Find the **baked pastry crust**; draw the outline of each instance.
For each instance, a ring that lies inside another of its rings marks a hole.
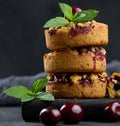
[[[50,77],[55,79],[50,80],[48,84],[46,86],[46,92],[48,92],[52,94],[55,98],[101,98],[105,97],[106,93],[106,86],[107,82],[106,77],[107,79],[107,75],[104,71],[103,73],[95,74],[75,74],[75,73],[71,75],[67,78],[67,73],[65,78],[65,73],[64,76],[59,75],[60,77],[61,78],[57,78],[58,74],[57,76],[52,76],[52,74],[50,74],[48,75],[53,77]]]
[[[108,43],[108,25],[106,24],[97,22],[93,20],[94,21],[83,23],[78,23],[76,24],[72,22],[69,25],[58,28],[52,28],[45,30],[45,35],[46,45],[48,49],[53,50],[58,50],[63,48],[67,48],[83,46],[100,46],[107,45]]]
[[[97,47],[87,47],[87,48],[69,49],[59,50],[61,51],[55,51],[44,55],[44,68],[45,72],[49,73],[66,72],[104,72],[106,69],[106,53],[105,49],[101,47],[100,49]]]
[[[120,73],[114,72],[110,77],[108,81],[107,88],[108,96],[111,98],[120,98]]]

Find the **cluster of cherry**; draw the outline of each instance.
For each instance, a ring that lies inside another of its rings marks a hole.
[[[40,121],[46,125],[52,126],[56,124],[62,120],[65,123],[70,124],[74,124],[78,123],[83,120],[84,116],[84,111],[83,107],[79,104],[74,102],[68,102],[64,104],[63,104],[60,109],[58,109],[52,106],[48,107],[45,108],[40,111],[39,117]],[[116,121],[120,119],[120,103],[116,101],[113,101],[108,103],[103,107],[103,111],[106,117],[110,119],[108,120]]]

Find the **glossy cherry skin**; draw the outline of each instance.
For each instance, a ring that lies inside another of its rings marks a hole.
[[[84,115],[83,110],[83,109],[79,104],[71,102],[67,102],[67,103],[61,106],[60,111],[62,115],[62,118],[63,122],[71,124],[74,124],[79,122],[82,121]]]
[[[112,121],[118,121],[116,120],[120,119],[120,103],[116,101],[114,101],[107,103],[104,107],[104,113],[107,118],[108,119]]]
[[[42,109],[39,115],[39,120],[46,125],[53,126],[58,123],[61,119],[61,114],[59,110],[53,107],[47,107],[43,109]]]
[[[81,9],[77,6],[72,6],[72,13],[75,14],[77,12],[79,12],[83,10]]]

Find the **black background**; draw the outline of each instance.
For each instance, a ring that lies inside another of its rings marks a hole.
[[[27,75],[33,75],[38,73],[44,71],[43,64],[43,57],[44,53],[51,51],[46,48],[45,42],[43,24],[49,19],[56,16],[63,16],[63,15],[58,6],[58,2],[63,2],[67,3],[71,5],[75,5],[79,6],[83,9],[95,9],[100,11],[100,12],[96,19],[98,21],[106,23],[109,25],[109,43],[105,48],[107,52],[107,63],[110,62],[115,59],[120,60],[120,43],[119,39],[120,33],[120,0],[66,0],[0,0],[0,78],[6,77],[12,75],[22,76]]]

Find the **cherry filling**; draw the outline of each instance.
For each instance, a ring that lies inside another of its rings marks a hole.
[[[89,84],[92,84],[92,80],[89,78],[84,78],[86,79],[83,78],[77,81],[81,82],[79,83],[83,85],[86,83]]]
[[[71,86],[73,84],[72,80],[69,78],[74,74],[72,73],[53,73],[51,78],[49,79],[49,83],[48,84],[56,83],[57,82],[61,82],[63,84],[69,83]],[[79,83],[80,84],[83,86],[86,86],[84,85],[89,84],[91,86],[93,82],[93,81],[89,76],[89,74],[85,79],[83,76],[85,75],[83,73],[83,75],[80,74],[81,77],[82,75],[82,78],[80,77],[81,78],[77,80]],[[107,81],[107,77],[105,77],[101,75],[97,74],[99,75],[97,75],[99,80],[103,82]],[[79,73],[77,74],[79,75]]]
[[[120,80],[118,83],[114,85],[114,89],[117,91],[118,90],[120,90]]]
[[[58,82],[65,82],[69,80],[66,78],[67,77],[60,74],[54,74],[54,80]]]
[[[56,74],[53,74],[51,80],[50,78],[49,83],[52,82],[56,82],[69,83],[71,85],[73,83],[71,79],[70,80],[70,76],[73,74],[71,73],[62,74],[58,73],[54,73]],[[92,84],[92,80],[89,78],[84,78],[86,79],[83,78],[78,80],[80,84],[86,84],[84,83],[91,84]]]
[[[105,56],[101,51],[101,50],[95,48],[95,52],[94,52],[96,56],[98,56],[100,60],[102,60],[106,57]]]
[[[49,35],[51,35],[51,36],[56,34],[56,30],[54,29],[48,31]]]
[[[79,80],[78,79],[79,84],[83,86],[84,87],[87,83],[87,85],[92,86],[93,82],[88,76],[87,78],[83,78]]]
[[[94,51],[95,56],[93,58],[94,63],[93,70],[93,72],[96,68],[96,64],[97,60],[102,61],[106,58],[106,55],[104,54],[99,50],[95,49],[95,53]]]
[[[52,77],[49,81],[50,83],[50,81],[55,82],[60,82],[64,83],[68,82],[71,83],[70,77],[71,75],[71,73],[66,73],[68,74],[64,73],[54,73],[53,72]]]
[[[107,77],[103,77],[99,75],[98,76],[99,80],[103,82],[107,82],[106,81],[108,82],[108,75]]]
[[[106,54],[103,53],[99,48],[93,47],[91,47],[95,50],[93,52],[92,49],[88,47],[86,47],[86,51],[87,49],[86,53],[90,54],[93,53],[95,54],[93,58],[94,65],[93,66],[93,71],[96,70],[96,62],[98,61],[102,61],[106,58]],[[83,52],[84,53],[82,49],[80,48],[76,48],[76,49],[79,53],[81,56]]]
[[[116,76],[113,78],[117,80],[117,82],[114,86],[114,89],[117,90],[115,91],[120,90],[120,77]]]
[[[90,26],[80,26],[76,24],[76,27],[74,29],[72,26],[70,30],[70,34],[73,38],[74,37],[80,34],[86,34],[90,32],[93,27],[94,26],[88,25]]]

